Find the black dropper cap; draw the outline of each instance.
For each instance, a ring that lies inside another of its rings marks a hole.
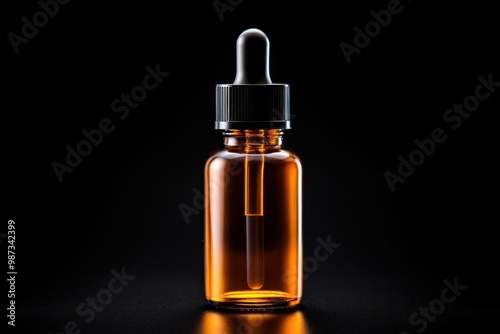
[[[249,29],[242,32],[237,41],[237,71],[235,80],[233,84],[217,84],[216,89],[216,114],[215,129],[225,130],[230,129],[291,129],[289,88],[288,84],[273,84],[269,74],[269,40],[263,32],[257,29]]]

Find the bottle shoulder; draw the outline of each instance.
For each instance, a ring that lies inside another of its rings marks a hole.
[[[302,164],[301,160],[297,154],[293,150],[287,149],[281,149],[276,151],[268,152],[262,154],[246,153],[230,151],[223,148],[219,150],[212,152],[208,158],[207,157],[206,166],[207,166],[215,162],[230,161],[239,162],[239,161],[243,162],[246,157],[263,157],[266,163],[292,163],[296,164],[300,167]]]

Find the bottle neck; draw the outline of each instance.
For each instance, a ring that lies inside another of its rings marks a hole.
[[[283,129],[262,129],[260,130],[227,130],[223,132],[224,142],[226,149],[233,152],[250,153],[266,153],[281,150],[283,133]]]

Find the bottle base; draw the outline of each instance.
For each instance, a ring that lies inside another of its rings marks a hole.
[[[294,296],[286,293],[274,291],[267,291],[235,291],[223,294],[218,298],[207,299],[207,302],[212,306],[218,309],[223,309],[245,311],[263,311],[273,309],[281,309],[292,308],[296,306],[300,303],[300,297]]]

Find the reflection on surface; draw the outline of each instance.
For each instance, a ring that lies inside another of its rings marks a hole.
[[[220,312],[212,310],[205,310],[194,333],[201,334],[259,334],[306,334],[310,333],[307,327],[307,324],[303,314],[300,310],[286,312],[252,313],[238,313]]]

